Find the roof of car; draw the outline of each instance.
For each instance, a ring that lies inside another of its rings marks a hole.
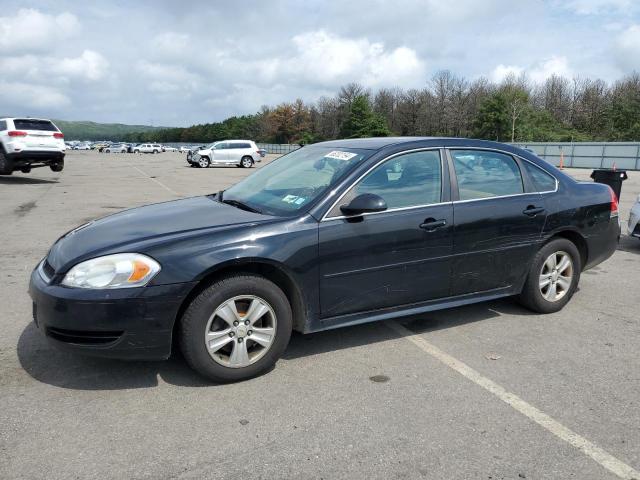
[[[455,146],[497,149],[515,152],[519,152],[523,150],[515,146],[503,143],[491,141],[465,138],[447,137],[379,137],[333,140],[312,144],[315,146],[319,146],[335,148],[353,148],[377,150],[394,145],[399,145],[415,143],[421,146]]]

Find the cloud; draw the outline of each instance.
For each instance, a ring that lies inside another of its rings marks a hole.
[[[297,51],[293,58],[277,60],[291,75],[303,77],[317,85],[336,85],[346,82],[357,81],[368,87],[400,84],[413,86],[426,83],[425,63],[420,59],[415,51],[405,46],[387,50],[383,42],[372,42],[366,38],[347,38],[330,33],[324,30],[318,30],[297,35],[291,40]]]
[[[70,104],[70,99],[63,93],[58,90],[47,85],[42,85],[30,84],[22,82],[0,82],[0,99],[5,104],[17,109],[16,114],[21,116],[26,110],[26,108],[47,109],[64,107]]]
[[[84,50],[79,57],[71,58],[64,58],[60,60],[55,60],[50,63],[51,71],[56,74],[69,77],[82,78],[87,80],[96,81],[101,79],[105,76],[109,66],[108,61],[99,53],[92,50]]]
[[[157,57],[172,58],[184,58],[185,54],[190,54],[190,37],[188,34],[172,32],[166,32],[156,36],[152,41],[153,54]]]
[[[553,55],[549,58],[537,64],[529,73],[529,77],[535,82],[539,83],[544,81],[553,75],[563,76],[569,78],[573,77],[573,73],[569,65],[566,57]]]
[[[36,9],[19,9],[15,16],[0,17],[0,53],[9,50],[12,54],[26,52],[37,52],[50,50],[55,43],[76,34],[79,30],[80,26],[76,16],[67,12],[56,15],[43,14]]]
[[[636,69],[640,69],[640,25],[632,25],[618,35],[614,42],[613,46],[614,50],[613,54],[616,59],[617,64],[625,71]]]
[[[85,50],[77,57],[59,58],[41,55],[29,55],[0,57],[0,69],[7,78],[12,78],[16,80],[25,80],[46,83],[68,83],[74,80],[91,81],[97,81],[103,79],[108,71],[109,63],[101,54],[92,50]]]
[[[553,75],[557,75],[570,78],[573,74],[566,57],[554,55],[542,61],[530,66],[528,69],[522,66],[514,65],[506,65],[500,64],[491,72],[490,77],[491,80],[498,83],[502,81],[509,75],[519,76],[524,74],[535,83],[541,83]]]
[[[512,65],[506,65],[500,64],[495,67],[493,71],[490,73],[489,78],[493,81],[498,83],[504,80],[507,76],[512,75],[517,77],[523,73],[524,69],[523,67]]]
[[[560,5],[567,9],[571,10],[580,15],[590,15],[603,14],[615,12],[629,12],[633,6],[633,0],[561,0]]]

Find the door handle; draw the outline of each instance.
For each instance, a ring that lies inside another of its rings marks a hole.
[[[540,213],[544,212],[546,210],[542,207],[536,207],[532,205],[529,205],[523,210],[523,214],[533,217]]]
[[[430,232],[442,227],[446,225],[446,221],[445,219],[441,219],[437,220],[433,218],[427,218],[423,223],[419,225],[419,228]]]

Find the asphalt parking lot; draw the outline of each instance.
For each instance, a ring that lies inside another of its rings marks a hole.
[[[582,276],[579,290],[563,312],[544,316],[531,314],[509,299],[406,318],[393,325],[378,323],[303,336],[295,334],[284,357],[269,374],[243,383],[211,386],[188,368],[179,354],[164,362],[125,362],[76,356],[51,349],[31,322],[31,301],[26,291],[30,272],[59,235],[88,220],[138,205],[219,191],[252,171],[236,168],[189,169],[182,154],[137,155],[70,152],[62,174],[45,169],[0,178],[0,263],[2,283],[0,298],[0,479],[83,478],[109,479],[274,478],[587,479],[632,478],[640,467],[640,314],[640,240],[623,237],[615,256]],[[631,172],[623,187],[620,216],[626,224],[630,207],[640,191],[640,172]],[[587,179],[590,171],[570,170],[578,178]]]

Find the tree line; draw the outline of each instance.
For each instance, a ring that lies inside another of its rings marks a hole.
[[[384,88],[372,91],[355,82],[341,87],[334,97],[322,97],[314,103],[306,103],[299,99],[274,106],[264,106],[254,115],[234,116],[223,121],[180,128],[172,128],[127,134],[125,140],[141,142],[177,142],[202,143],[231,138],[245,138],[267,143],[311,143],[329,139],[395,135],[412,136],[470,137],[502,141],[640,141],[640,74],[634,72],[610,84],[600,79],[578,78],[569,79],[554,74],[541,84],[532,83],[525,75],[509,75],[499,82],[492,82],[485,78],[469,80],[448,71],[440,71],[421,89]]]

